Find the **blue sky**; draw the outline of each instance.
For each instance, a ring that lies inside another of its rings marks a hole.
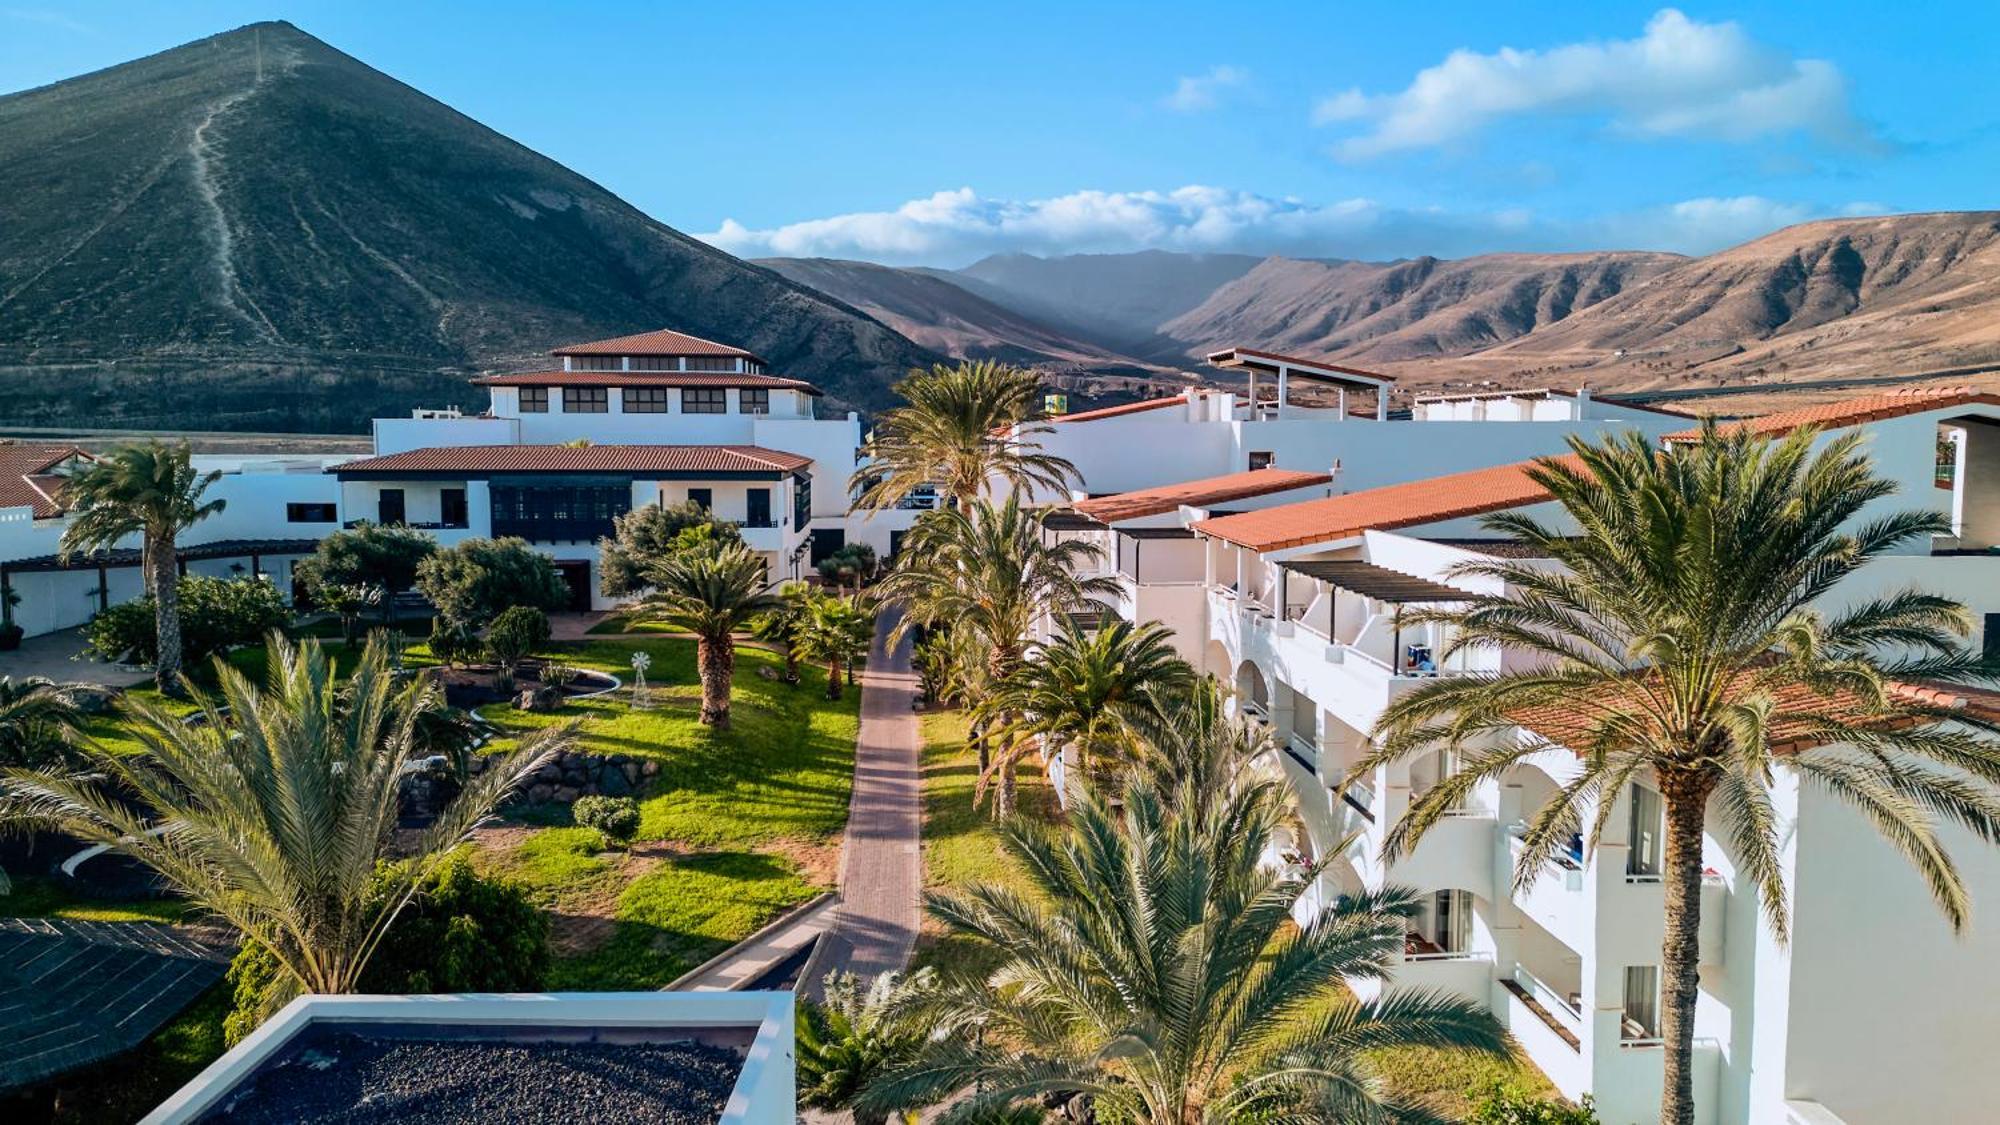
[[[0,91],[38,86],[260,19],[282,18],[600,182],[657,218],[744,255],[809,254],[953,266],[995,251],[1115,251],[1151,247],[1370,258],[1509,250],[1645,248],[1704,253],[1808,217],[1995,206],[2000,149],[1992,65],[2000,56],[2000,10],[1989,4],[1738,3],[1729,5],[1297,4],[654,4],[230,3],[120,4],[0,0]]]

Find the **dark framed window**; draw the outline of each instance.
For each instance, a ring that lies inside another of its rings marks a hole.
[[[625,388],[622,394],[622,408],[625,413],[667,413],[669,409],[669,391],[664,388]]]
[[[300,502],[286,504],[287,521],[293,523],[329,523],[337,521],[336,505],[332,503]]]
[[[771,488],[751,488],[746,491],[746,525],[753,528],[763,528],[775,526],[772,517]]]
[[[398,525],[406,523],[406,501],[405,490],[400,488],[385,488],[378,491],[378,522],[383,525]]]
[[[572,369],[582,371],[617,371],[623,368],[623,358],[618,356],[579,356],[572,359]]]
[[[490,486],[493,536],[517,536],[532,542],[590,542],[614,533],[614,519],[630,510],[631,483],[583,483],[573,484],[551,483],[497,483]]]
[[[804,529],[812,515],[812,478],[808,472],[797,472],[793,478],[793,527],[795,531]]]
[[[519,408],[522,413],[547,413],[549,408],[549,388],[545,386],[528,386],[519,389]]]
[[[737,370],[738,359],[733,357],[695,356],[686,358],[685,370],[699,372],[733,372]]]
[[[768,388],[745,388],[739,391],[739,412],[746,414],[768,414],[770,410],[770,393]]]
[[[1248,456],[1248,468],[1253,471],[1271,467],[1275,461],[1275,453],[1268,451],[1251,451]]]
[[[440,523],[447,528],[463,528],[469,526],[469,514],[466,489],[462,488],[443,488],[440,492]]]
[[[689,488],[688,493],[688,501],[704,511],[711,511],[713,503],[712,488]]]
[[[608,413],[608,389],[604,387],[564,387],[562,396],[564,413]]]
[[[688,414],[718,414],[726,412],[726,389],[717,387],[695,387],[682,390],[682,412]]]
[[[666,372],[679,370],[679,357],[661,356],[637,356],[631,358],[629,369],[633,371],[650,372]]]

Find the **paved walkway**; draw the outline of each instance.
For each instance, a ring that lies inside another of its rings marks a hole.
[[[126,687],[152,680],[152,674],[149,669],[128,669],[112,664],[77,658],[84,648],[85,642],[80,629],[69,629],[25,639],[17,650],[0,653],[0,676],[21,679],[39,676],[62,682],[86,682],[111,687]]]
[[[841,906],[799,981],[801,993],[817,997],[828,971],[849,971],[865,977],[904,968],[912,952],[921,919],[922,858],[920,851],[921,799],[919,726],[913,707],[918,682],[911,670],[910,637],[890,652],[885,643],[895,616],[887,611],[881,617],[868,664],[864,672],[854,786],[839,875]]]

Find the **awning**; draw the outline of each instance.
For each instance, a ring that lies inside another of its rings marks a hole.
[[[1474,596],[1463,590],[1367,562],[1348,560],[1294,560],[1279,563],[1281,569],[1322,581],[1376,600],[1394,604],[1461,602]]]

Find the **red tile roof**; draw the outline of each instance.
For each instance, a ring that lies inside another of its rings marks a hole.
[[[402,472],[487,474],[521,472],[695,473],[704,472],[733,473],[739,472],[786,473],[811,465],[812,458],[756,446],[609,445],[506,445],[433,447],[347,462],[330,468],[328,472],[344,476],[353,473],[380,475]]]
[[[35,519],[47,519],[59,516],[65,511],[62,494],[67,482],[64,478],[49,471],[72,459],[91,459],[89,454],[78,447],[65,445],[25,444],[0,439],[0,508],[31,507]]]
[[[1271,467],[1088,499],[1074,504],[1075,510],[1100,522],[1107,523],[1171,512],[1183,505],[1199,507],[1331,483],[1332,474],[1299,471]]]
[[[654,331],[559,347],[551,351],[552,355],[654,355],[677,356],[723,356],[762,359],[753,353],[741,348],[670,330],[663,329]]]
[[[737,373],[675,372],[555,371],[511,373],[475,378],[474,384],[490,386],[621,386],[644,387],[733,387],[797,390],[816,396],[822,393],[812,384],[799,380],[775,376]]]
[[[1185,395],[1173,396],[1093,409],[1076,413],[1056,416],[1046,419],[1052,423],[1074,423],[1121,416],[1187,404],[1189,398]]]
[[[1395,377],[1381,373],[1318,360],[1249,348],[1235,347],[1210,353],[1205,358],[1210,365],[1224,367],[1244,365],[1246,360],[1258,360],[1305,369],[1351,376],[1380,383],[1395,383]]]
[[[1789,434],[1802,427],[1838,428],[1971,404],[2000,406],[2000,395],[1976,391],[1968,386],[1909,388],[1813,406],[1809,406],[1720,424],[1718,428],[1724,434],[1746,431],[1775,437]],[[1699,438],[1698,428],[1669,433],[1662,440],[1669,442],[1692,442]]]
[[[1392,529],[1484,514],[1549,500],[1547,492],[1527,476],[1532,462],[1518,462],[1199,521],[1191,525],[1195,531],[1261,552],[1355,537],[1370,529]],[[1555,459],[1577,465],[1573,455]]]

